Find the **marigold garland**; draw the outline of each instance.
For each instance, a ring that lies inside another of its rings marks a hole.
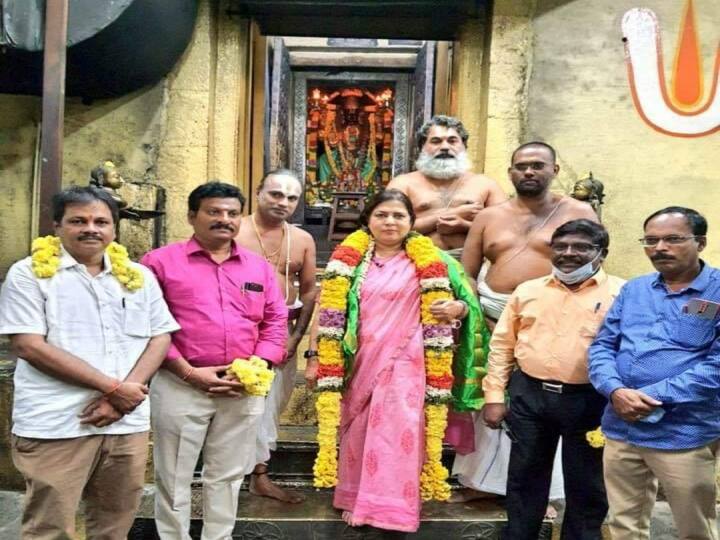
[[[337,483],[337,428],[340,422],[340,404],[345,375],[343,353],[341,344],[347,323],[347,299],[356,271],[361,266],[356,279],[362,279],[372,252],[372,239],[368,233],[360,230],[348,236],[335,250],[326,269],[320,293],[318,395],[316,406],[318,413],[318,439],[319,449],[314,468],[314,486],[319,487],[334,487]],[[441,322],[432,315],[429,309],[433,301],[454,299],[448,276],[448,270],[430,239],[412,232],[405,244],[406,253],[416,266],[421,292],[421,321],[423,328],[426,377],[425,404],[425,459],[420,478],[422,500],[448,500],[451,490],[447,482],[448,470],[441,464],[442,442],[447,422],[448,404],[451,400],[453,349],[452,325]]]
[[[56,274],[60,264],[61,242],[59,238],[51,235],[37,238],[31,244],[31,264],[34,275],[40,279],[51,278]],[[127,290],[132,291],[140,289],[143,285],[144,279],[141,271],[131,266],[129,256],[125,247],[115,242],[108,244],[106,252],[110,260],[111,272],[115,277]]]

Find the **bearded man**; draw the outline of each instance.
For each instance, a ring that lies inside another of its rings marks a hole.
[[[413,229],[430,237],[436,245],[459,259],[470,227],[477,213],[485,207],[501,203],[508,198],[495,181],[483,175],[470,172],[471,165],[466,150],[469,134],[459,119],[437,114],[421,127],[416,136],[420,154],[416,162],[416,171],[396,177],[389,183],[388,188],[400,190],[410,198],[417,218]]]

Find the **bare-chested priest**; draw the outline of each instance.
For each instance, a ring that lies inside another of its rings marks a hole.
[[[237,240],[240,245],[263,256],[276,270],[276,274],[284,294],[289,313],[288,322],[287,362],[276,369],[276,374],[258,430],[256,466],[251,476],[250,493],[273,498],[286,502],[298,503],[305,499],[297,493],[289,492],[274,484],[267,475],[270,452],[276,448],[280,415],[287,405],[294,387],[297,368],[296,350],[312,317],[315,301],[316,248],[313,238],[306,232],[288,223],[287,219],[294,213],[302,194],[302,186],[295,173],[286,169],[278,169],[267,174],[258,187],[256,211],[242,220]]]
[[[430,237],[436,245],[459,259],[469,230],[474,218],[481,209],[504,201],[508,198],[495,181],[483,175],[471,172],[466,146],[469,135],[461,121],[449,116],[438,115],[433,117],[420,128],[416,137],[420,153],[416,163],[416,171],[395,177],[387,187],[404,192],[410,198],[417,217],[413,229]]]
[[[467,237],[461,261],[470,280],[478,275],[486,258],[490,263],[489,271],[477,281],[477,288],[488,325],[493,328],[511,294],[519,284],[551,273],[551,253],[549,245],[553,231],[566,222],[582,218],[598,221],[597,216],[589,204],[550,192],[550,185],[559,171],[555,151],[550,145],[540,142],[532,142],[521,145],[513,152],[508,173],[517,195],[506,202],[478,212]],[[475,423],[475,452],[456,458],[452,471],[467,488],[453,497],[454,501],[469,500],[489,493],[504,495],[511,442],[506,433],[488,428],[478,413]],[[550,499],[563,498],[560,452],[556,456],[550,495]]]

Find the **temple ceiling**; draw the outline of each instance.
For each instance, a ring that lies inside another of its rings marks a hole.
[[[397,39],[436,40],[455,40],[460,25],[468,18],[481,17],[489,1],[487,0],[388,0],[380,2],[376,0],[314,0],[234,0],[233,13],[254,18],[258,22],[261,32],[266,35],[344,37],[351,38],[367,37]]]

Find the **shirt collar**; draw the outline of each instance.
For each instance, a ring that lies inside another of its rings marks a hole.
[[[208,254],[207,250],[201,246],[194,235],[187,241],[186,248],[186,255],[192,255],[198,253]],[[241,254],[239,249],[235,240],[231,240],[231,249],[230,258],[235,258],[233,257],[241,258]]]
[[[693,290],[700,292],[704,290],[709,286],[711,277],[712,270],[710,266],[705,263],[702,259],[700,259],[701,269],[700,273],[695,278],[683,291],[688,290]],[[652,286],[656,288],[660,288],[664,290],[667,290],[664,280],[661,273],[657,272],[652,282]]]
[[[545,277],[545,284],[554,286],[575,292],[590,286],[596,285],[601,285],[607,281],[607,275],[601,266],[596,273],[585,281],[576,289],[570,289],[552,274]]]
[[[60,247],[60,262],[58,268],[58,270],[66,269],[81,265],[65,248],[61,242]],[[111,272],[111,263],[106,249],[103,254],[103,269],[100,274]]]

